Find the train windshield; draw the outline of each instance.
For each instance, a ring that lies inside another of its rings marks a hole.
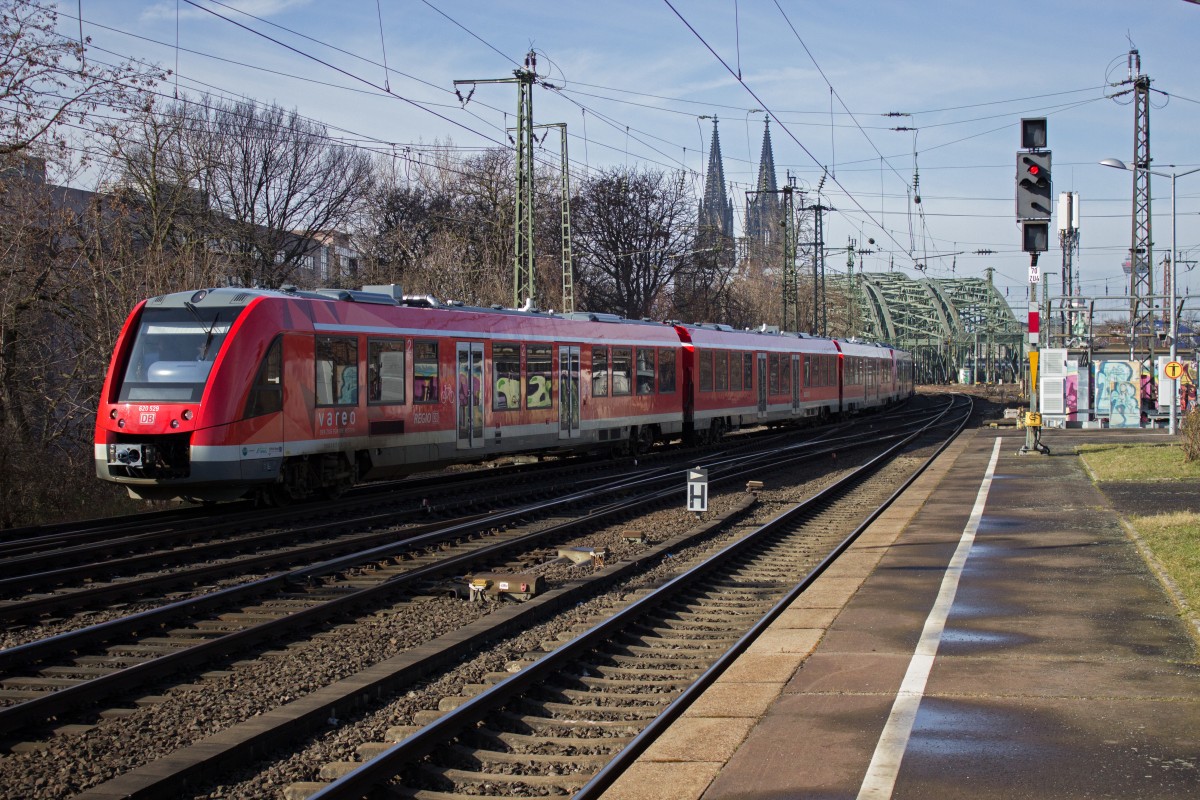
[[[119,395],[119,401],[199,402],[210,370],[224,340],[241,308],[201,308],[188,303],[184,308],[148,308],[143,311]]]

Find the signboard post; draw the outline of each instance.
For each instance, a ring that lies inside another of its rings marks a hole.
[[[700,467],[688,469],[687,480],[687,511],[699,513],[707,511],[708,499],[708,469]]]

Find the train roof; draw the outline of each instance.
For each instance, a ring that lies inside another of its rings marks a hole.
[[[225,307],[248,306],[255,298],[318,301],[311,309],[314,329],[342,329],[363,328],[369,332],[394,332],[411,335],[435,332],[468,336],[481,333],[533,340],[544,338],[539,333],[569,338],[574,335],[657,344],[683,339],[698,347],[794,350],[796,339],[804,340],[807,351],[867,355],[891,349],[889,345],[852,339],[835,339],[768,328],[741,330],[719,323],[654,322],[648,319],[634,320],[610,313],[583,311],[563,313],[533,309],[511,309],[497,305],[485,308],[423,296],[404,295],[396,285],[365,286],[360,290],[338,289],[301,290],[291,286],[280,289],[225,287],[177,292],[151,297],[145,304],[152,308],[181,308],[194,305]],[[389,310],[402,310],[415,327],[403,324]],[[418,326],[411,315],[415,312],[423,321]],[[370,317],[379,321],[372,326]]]

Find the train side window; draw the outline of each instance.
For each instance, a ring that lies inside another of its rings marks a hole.
[[[438,345],[437,341],[414,341],[413,346],[413,367],[414,403],[425,404],[439,403]]]
[[[753,389],[753,375],[754,353],[748,352],[743,353],[743,389],[748,391]]]
[[[699,365],[699,385],[700,391],[711,392],[713,388],[712,351],[706,350],[697,350],[697,354]]]
[[[728,351],[719,351],[714,354],[715,358],[714,371],[714,389],[717,391],[727,391],[729,387],[728,372],[728,361],[729,355]]]
[[[550,345],[528,345],[527,352],[526,402],[528,408],[549,408],[552,404],[552,349]]]
[[[654,394],[655,376],[654,348],[636,348],[636,379],[637,395]]]
[[[742,381],[742,354],[738,352],[729,353],[729,389],[734,392],[743,390]]]
[[[493,381],[492,408],[497,411],[516,411],[521,409],[521,390],[520,347],[518,343],[498,342],[492,344],[492,377]]]
[[[791,385],[791,358],[789,354],[784,354],[780,356],[780,378],[779,389],[781,394],[789,394]]]
[[[280,411],[282,406],[282,337],[276,337],[264,357],[250,391],[244,412],[244,419]]]
[[[404,404],[406,397],[405,341],[401,339],[368,340],[368,371],[367,394],[368,402],[374,404]]]
[[[623,396],[630,395],[632,391],[631,369],[632,365],[632,349],[627,347],[613,347],[612,352],[612,396]]]
[[[779,353],[768,353],[768,394],[774,395],[779,393]]]
[[[316,400],[318,406],[341,405],[358,405],[358,342],[356,338],[342,337],[315,337],[315,372]]]
[[[592,364],[591,369],[592,397],[606,397],[609,393],[609,383],[608,360],[609,352],[608,347],[592,346]]]
[[[676,354],[674,350],[667,348],[659,348],[658,353],[658,390],[660,394],[674,393],[676,388]]]

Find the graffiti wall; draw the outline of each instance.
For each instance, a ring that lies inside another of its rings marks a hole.
[[[1140,361],[1100,361],[1095,364],[1095,413],[1097,417],[1108,417],[1110,427],[1139,427],[1141,423],[1142,373]]]

